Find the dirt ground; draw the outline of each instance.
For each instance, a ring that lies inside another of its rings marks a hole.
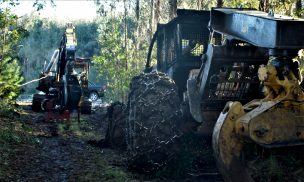
[[[77,119],[76,113],[72,114],[71,122],[63,122],[45,121],[45,113],[36,113],[32,112],[29,105],[22,105],[23,111],[20,117],[14,119],[0,118],[0,163],[2,164],[0,168],[0,181],[98,181],[222,181],[217,171],[209,174],[196,175],[179,179],[152,178],[132,172],[128,171],[126,163],[126,153],[122,151],[113,150],[109,148],[96,147],[94,141],[98,141],[105,136],[107,125],[105,117],[105,108],[101,108],[91,115],[82,115],[79,123]]]

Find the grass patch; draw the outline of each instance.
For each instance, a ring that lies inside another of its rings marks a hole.
[[[105,170],[103,175],[101,176],[103,180],[108,181],[115,181],[119,182],[130,181],[128,178],[128,175],[123,171],[117,168],[113,167],[106,166]]]
[[[4,99],[0,100],[0,117],[4,117],[12,119],[16,119],[15,118],[20,116],[21,109],[16,106],[15,102],[10,100]]]
[[[78,121],[77,119],[73,119],[69,122],[62,123],[58,123],[57,127],[59,133],[69,133],[81,138],[88,139],[86,138],[91,138],[95,136],[95,134],[92,128],[93,127],[89,125],[87,121],[81,118],[79,122]]]
[[[0,129],[0,143],[5,144],[11,144],[9,145],[16,144],[37,144],[38,142],[37,138],[34,137],[29,134],[31,130],[29,127],[24,127],[26,126],[22,125],[22,130],[16,130],[16,128],[12,126],[8,127],[9,128]]]
[[[121,168],[112,166],[98,156],[95,157],[97,158],[92,161],[95,161],[91,163],[89,167],[77,170],[77,174],[73,175],[70,179],[72,181],[76,180],[77,181],[97,181],[118,182],[137,182],[137,180],[131,179],[131,177],[123,170]],[[79,160],[85,160],[87,159],[82,159],[81,156]]]

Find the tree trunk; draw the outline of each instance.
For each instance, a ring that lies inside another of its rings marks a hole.
[[[269,0],[260,0],[259,6],[259,10],[261,11],[268,12],[269,10]]]
[[[149,24],[148,33],[147,31],[148,35],[148,40],[150,44],[152,37],[153,22],[153,12],[154,0],[151,0],[150,13]]]
[[[140,43],[140,18],[139,20],[140,16],[140,0],[136,0],[136,10],[135,8],[136,14],[136,22],[137,24],[135,38],[135,47],[136,51],[133,51],[133,57],[138,58],[139,52],[138,54]],[[133,69],[138,69],[138,62],[137,60],[133,66]]]
[[[297,0],[296,3],[295,9],[295,13],[298,17],[302,17],[303,16],[303,12],[300,11],[302,11],[303,3],[302,5],[302,0]],[[304,4],[304,1],[303,2]]]
[[[197,9],[200,10],[202,6],[201,2],[202,4],[202,1],[201,0],[197,0],[197,4],[195,5],[197,5]]]
[[[140,0],[136,0],[136,5],[135,9],[136,17],[137,22],[139,22],[140,8]]]
[[[139,42],[140,32],[139,34],[140,26],[140,19],[139,21],[140,13],[140,0],[136,0],[136,10],[135,8],[136,16],[136,21],[137,25],[136,30],[136,47],[135,47],[137,51],[136,52],[139,50],[139,44],[140,40]]]
[[[217,0],[217,7],[223,7],[224,0],[223,2],[223,0]]]
[[[152,34],[156,31],[157,25],[159,21],[160,7],[160,0],[155,0],[154,4],[153,13],[153,22],[152,20],[153,24],[152,29]]]
[[[197,0],[197,8],[198,10],[202,10],[204,7],[204,0]]]
[[[126,0],[124,0],[124,33],[125,33],[124,37],[124,41],[125,55],[125,69],[128,70],[128,61],[127,54],[128,56],[127,51],[127,32],[128,34],[127,25],[127,7]]]
[[[172,20],[175,16],[176,18],[177,4],[177,0],[169,0],[169,20]]]

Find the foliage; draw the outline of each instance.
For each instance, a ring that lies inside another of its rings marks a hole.
[[[21,76],[20,75],[20,68],[16,60],[9,57],[5,57],[0,63],[0,98],[10,99],[10,100],[14,99],[18,96],[20,89],[20,84],[22,81],[23,80]]]
[[[19,116],[19,114],[20,110],[15,106],[13,101],[11,100],[6,99],[2,99],[1,101],[0,99],[0,117],[10,118],[13,119],[17,117],[15,116]]]
[[[20,74],[20,69],[17,58],[18,58],[17,54],[15,50],[22,36],[26,34],[23,28],[17,26],[17,19],[16,15],[12,14],[10,8],[16,5],[16,3],[12,1],[0,1],[0,5],[4,3],[9,3],[9,6],[6,8],[0,8],[0,30],[1,34],[0,43],[0,99],[12,100],[16,98],[20,92],[20,85],[22,81],[21,72]]]
[[[17,131],[13,128],[8,128],[6,129],[1,129],[0,132],[0,144],[7,144],[5,143],[14,144],[19,144],[23,143],[28,144],[37,144],[38,142],[38,140],[32,136],[25,132]]]
[[[101,45],[101,55],[95,57],[95,62],[98,68],[99,75],[103,75],[109,83],[108,92],[106,97],[112,100],[117,100],[124,101],[127,90],[127,86],[129,82],[129,78],[133,75],[127,68],[132,69],[134,74],[143,70],[144,59],[147,54],[147,48],[151,40],[153,32],[155,32],[157,23],[166,23],[170,20],[169,16],[171,5],[168,1],[161,1],[157,0],[147,1],[102,1],[96,0],[96,8],[98,13],[100,14],[99,21],[101,20],[99,41]],[[291,15],[295,15],[295,10],[293,8],[299,0],[281,0],[277,1],[257,0],[229,0],[223,1],[225,7],[236,7],[262,9],[266,11],[270,9],[276,13]],[[207,10],[215,6],[219,3],[219,0],[210,0],[206,1],[202,0],[177,0],[177,8],[207,9]],[[155,50],[153,55],[152,60],[155,60]],[[300,10],[297,15],[301,14]],[[262,3],[264,7],[260,7]]]
[[[42,9],[47,5],[47,1],[45,0],[35,0],[34,4],[33,2],[33,7],[35,7],[37,11],[43,10]],[[54,0],[50,0],[49,3],[53,6],[55,6]]]
[[[88,168],[83,168],[85,169],[79,171],[80,174],[77,177],[77,179],[71,178],[72,181],[99,181],[118,182],[137,182],[137,180],[132,180],[128,174],[119,168],[110,166],[107,162],[102,159],[98,158],[98,155],[94,161],[96,167],[94,169]],[[103,171],[102,173],[98,170],[102,170]]]
[[[77,56],[82,57],[88,57],[90,58],[94,56],[95,55],[99,55],[100,51],[100,46],[98,42],[98,26],[97,22],[93,21],[93,22],[80,21],[75,23],[76,36],[77,40]]]
[[[72,119],[68,122],[63,123],[59,123],[57,126],[58,133],[63,134],[68,133],[78,137],[78,138],[89,139],[94,137],[95,136],[96,138],[96,133],[93,133],[95,132],[91,130],[91,126],[86,119],[80,118],[80,121],[78,121],[78,118],[70,118]]]
[[[125,5],[120,1],[95,1],[100,14],[99,20],[91,22],[75,22],[76,34],[78,41],[78,46],[77,55],[81,57],[91,57],[95,56],[99,74],[99,81],[103,82],[110,81],[107,94],[111,99],[125,100],[128,83],[128,79],[116,79],[136,73],[142,70],[150,40],[158,22],[165,23],[169,21],[169,17],[168,12],[170,8],[168,2],[164,1],[159,1],[159,7],[156,7],[157,0],[151,1],[139,1],[139,6],[135,13],[136,6],[135,1],[126,1]],[[14,58],[19,56],[21,58],[22,70],[25,81],[29,81],[38,77],[39,73],[49,60],[54,50],[58,47],[64,27],[62,23],[47,19],[42,19],[36,16],[23,17],[21,21],[17,21],[20,26],[17,26],[16,16],[12,14],[7,14],[6,18],[1,18],[2,22],[16,26],[9,35],[8,41],[2,46],[2,50],[10,51]],[[105,45],[112,40],[107,40],[103,34],[106,30],[102,28],[97,31],[98,27],[102,27],[106,22],[115,21],[111,24],[120,24],[114,26],[114,32],[119,31],[119,36],[114,44],[121,47],[120,52],[113,54],[119,57],[112,56],[108,56],[107,47],[111,47],[111,45]],[[178,0],[177,3],[178,8],[208,9],[216,4],[217,0],[210,0],[206,1],[198,0],[192,0],[186,1],[182,0]],[[254,0],[245,1],[241,0],[229,0],[224,2],[224,6],[233,7],[258,8],[260,1]],[[283,1],[272,2],[273,11],[280,13],[284,12],[290,14],[287,10],[293,11],[292,7],[296,4],[296,0]],[[33,4],[38,10],[49,4],[44,0],[36,0]],[[31,93],[35,92],[35,83],[24,87],[27,93]],[[94,69],[91,70],[90,79],[94,82],[97,80]],[[119,60],[119,66],[114,64],[117,60],[110,63],[104,63],[105,59]],[[5,0],[11,4],[11,6],[17,6],[19,1]],[[17,43],[21,37],[28,35],[20,44],[19,47]],[[122,4],[126,11],[121,10]],[[155,60],[155,50],[152,59]],[[54,6],[54,2],[50,2],[50,4]],[[125,68],[129,68],[129,70],[122,70]],[[159,8],[158,12],[154,8]],[[20,50],[18,55],[16,50]],[[126,35],[127,40],[123,39]],[[156,21],[155,17],[159,17]],[[99,51],[102,51],[102,56]]]
[[[273,1],[271,5],[272,8],[275,13],[286,15],[290,16],[301,12],[293,12],[295,11],[294,6],[297,1],[298,0],[279,0],[277,1]]]
[[[126,97],[126,93],[128,90],[129,83],[131,78],[139,72],[139,68],[138,61],[134,55],[132,44],[132,39],[128,39],[128,47],[121,46],[124,37],[122,31],[121,32],[122,20],[111,18],[101,23],[100,30],[100,35],[99,39],[101,46],[101,51],[100,56],[96,56],[94,59],[94,62],[99,73],[101,75],[108,81],[108,85],[106,94],[106,98],[113,100],[125,101]],[[131,65],[131,69],[127,69],[130,67]]]
[[[247,1],[241,0],[226,0],[228,1],[224,1],[224,6],[227,7],[236,7],[249,8],[253,8],[258,9],[259,3],[259,1],[255,0],[245,0]]]
[[[19,55],[22,61],[22,68],[23,74],[25,81],[29,81],[33,79],[38,78],[39,74],[52,55],[54,50],[59,47],[59,44],[63,30],[63,26],[54,21],[50,21],[46,19],[40,19],[34,16],[32,17],[25,17],[21,20],[20,24],[21,24],[27,29],[28,33],[27,37],[21,41],[21,47],[19,51]],[[27,93],[31,93],[35,92],[35,87],[38,85],[32,84],[23,87]]]
[[[298,60],[300,64],[300,71],[302,74],[303,76],[304,74],[304,49],[303,49],[299,51],[299,54],[297,58],[296,57],[297,62]]]

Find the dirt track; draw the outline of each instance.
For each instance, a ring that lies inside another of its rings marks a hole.
[[[109,149],[104,149],[88,144],[88,141],[101,139],[105,133],[106,124],[103,119],[103,115],[99,112],[90,116],[83,116],[80,123],[77,122],[75,114],[72,118],[70,123],[58,122],[46,122],[43,114],[32,113],[26,105],[25,112],[21,117],[22,126],[27,128],[28,133],[34,142],[13,144],[9,144],[9,153],[5,159],[7,164],[0,176],[0,181],[106,181],[110,180],[119,181],[128,181],[133,177],[126,173],[123,166],[123,161],[124,155],[120,152]]]
[[[0,169],[0,181],[146,181],[144,180],[153,181],[222,181],[220,177],[216,174],[205,175],[201,175],[179,179],[152,178],[134,173],[127,170],[125,158],[126,154],[122,151],[113,150],[108,148],[102,148],[94,146],[94,142],[88,141],[98,141],[104,137],[106,131],[107,125],[105,117],[105,112],[98,111],[91,115],[83,116],[79,124],[77,121],[76,114],[73,115],[70,123],[62,122],[47,122],[45,119],[45,114],[37,113],[33,113],[28,106],[23,106],[25,111],[21,116],[18,122],[11,122],[14,126],[19,125],[27,131],[18,134],[25,135],[29,138],[29,142],[12,142],[1,146],[6,146],[6,148],[0,148],[0,162],[5,164]],[[2,129],[6,127],[2,125]],[[1,137],[0,139],[0,147],[1,145]]]

